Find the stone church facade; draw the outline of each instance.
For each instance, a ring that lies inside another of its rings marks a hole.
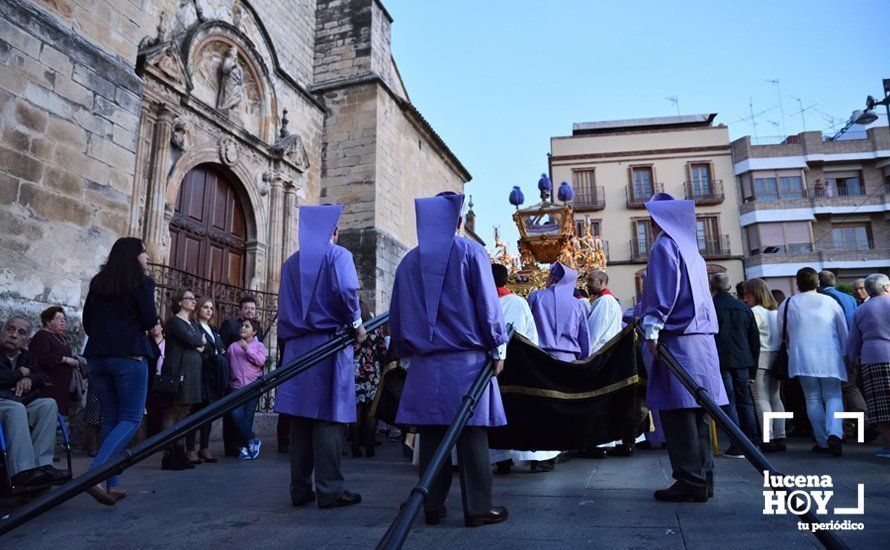
[[[297,248],[298,207],[302,204],[344,203],[340,243],[354,252],[365,297],[379,313],[387,308],[395,268],[402,255],[416,244],[413,198],[445,190],[461,191],[471,175],[411,103],[390,50],[391,17],[378,0],[0,0],[0,295],[0,315],[20,311],[33,316],[44,307],[59,303],[76,319],[90,280],[118,236],[133,235],[144,239],[156,278],[166,291],[185,285],[216,296],[226,314],[242,292],[255,292],[270,323],[282,261]]]

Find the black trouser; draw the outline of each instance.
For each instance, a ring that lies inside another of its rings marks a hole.
[[[197,429],[188,433],[186,437],[186,450],[190,451],[194,451],[195,439],[195,433],[200,430],[200,449],[208,449],[212,427],[212,423],[208,422],[208,423],[203,424]],[[200,403],[192,406],[190,414],[193,414],[208,406],[208,403]]]
[[[291,486],[291,497],[295,502],[306,499],[312,492],[312,474],[315,473],[315,487],[319,505],[331,504],[344,494],[344,479],[340,469],[343,429],[345,424],[301,417],[290,416],[290,432]]]
[[[356,421],[350,425],[350,438],[352,446],[358,446],[373,447],[375,442],[375,433],[376,419],[369,413],[373,402],[367,401],[356,405]]]
[[[463,496],[464,510],[466,515],[476,515],[487,513],[492,507],[492,473],[489,461],[489,453],[487,428],[466,426],[457,442],[457,451]],[[424,511],[434,512],[443,508],[449,492],[452,481],[450,455],[431,485],[429,496],[424,504]],[[447,429],[445,426],[428,426],[419,428],[420,442],[419,472],[421,477],[426,470]]]
[[[713,475],[714,465],[711,447],[710,430],[702,408],[685,408],[670,410],[660,410],[660,417],[667,445],[674,478],[685,484],[687,489],[706,497],[708,486],[713,486]]]

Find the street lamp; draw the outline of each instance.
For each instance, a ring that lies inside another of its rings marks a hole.
[[[865,125],[871,124],[879,118],[874,112],[874,108],[879,105],[885,106],[888,118],[887,121],[890,126],[890,79],[883,79],[883,85],[885,96],[882,100],[878,101],[869,95],[866,100],[866,111],[854,111],[852,119],[856,124]]]

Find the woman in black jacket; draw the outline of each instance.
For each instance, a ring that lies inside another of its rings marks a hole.
[[[226,355],[226,350],[221,337],[212,324],[215,311],[215,305],[212,299],[206,296],[202,296],[197,299],[197,305],[194,315],[195,323],[205,338],[207,343],[202,354],[202,402],[198,405],[193,405],[191,412],[193,413],[214,402],[226,395],[231,377]],[[203,462],[216,463],[217,459],[210,452],[209,445],[212,423],[208,422],[200,426],[200,447],[198,453],[194,451],[195,437],[195,432],[190,432],[186,437],[186,455],[190,464],[199,464]]]
[[[91,281],[83,312],[83,324],[88,340],[84,353],[89,366],[89,382],[99,401],[103,418],[101,446],[89,469],[94,470],[122,451],[136,433],[143,416],[147,390],[147,369],[146,358],[152,352],[145,332],[153,326],[157,318],[154,300],[155,281],[146,275],[148,256],[140,238],[120,238],[114,244],[104,265]],[[87,492],[102,504],[113,505],[127,494],[119,488],[119,476],[110,476],[105,485],[97,484]]]
[[[161,369],[163,377],[177,382],[177,388],[166,388],[170,393],[170,402],[164,413],[163,428],[168,428],[188,416],[192,406],[202,402],[202,386],[201,371],[203,362],[201,353],[205,350],[206,340],[202,332],[191,320],[196,308],[196,299],[194,293],[190,290],[183,289],[174,294],[172,310],[174,314],[165,323],[165,359]],[[194,468],[185,457],[184,442],[180,440],[171,447],[165,449],[162,464],[162,469],[178,470]]]

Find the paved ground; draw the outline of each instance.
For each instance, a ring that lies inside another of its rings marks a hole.
[[[288,495],[288,461],[276,453],[272,442],[256,463],[230,459],[184,472],[161,472],[157,456],[131,469],[123,479],[130,496],[114,508],[102,507],[83,494],[0,539],[0,548],[214,548],[371,548],[376,544],[416,480],[416,470],[402,459],[396,444],[383,444],[375,459],[343,459],[349,489],[363,493],[362,505],[323,512],[313,507],[291,508]],[[616,548],[817,548],[818,544],[813,536],[799,531],[792,516],[763,516],[762,477],[744,460],[718,458],[716,497],[707,504],[670,504],[653,501],[652,490],[669,485],[670,469],[666,451],[639,451],[632,459],[571,460],[548,474],[515,473],[495,479],[495,502],[509,507],[510,520],[503,524],[475,529],[462,528],[459,493],[453,491],[449,501],[450,516],[439,526],[429,528],[418,521],[408,540],[407,548],[588,548],[595,545]],[[775,459],[776,466],[788,473],[833,475],[836,495],[830,506],[854,506],[856,483],[865,483],[865,516],[830,517],[864,522],[864,532],[839,533],[851,548],[879,548],[890,538],[890,461],[873,458],[874,445],[848,446],[843,459],[812,455],[806,442],[799,439],[786,454]],[[74,470],[82,473],[88,461],[79,457]],[[455,475],[453,490],[459,486]]]

